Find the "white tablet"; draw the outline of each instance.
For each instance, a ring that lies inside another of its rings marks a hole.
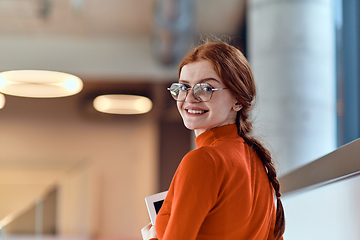
[[[167,194],[168,191],[164,191],[164,192],[159,193],[146,197],[145,200],[149,214],[151,221],[152,225],[155,225],[156,218],[157,214],[159,211]]]

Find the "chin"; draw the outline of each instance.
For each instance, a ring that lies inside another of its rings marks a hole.
[[[201,129],[201,126],[197,126],[199,125],[196,123],[191,122],[183,121],[185,127],[190,130],[195,130],[199,128],[200,127]]]
[[[184,121],[184,125],[187,129],[191,130],[195,130],[196,128],[190,124],[186,124]]]

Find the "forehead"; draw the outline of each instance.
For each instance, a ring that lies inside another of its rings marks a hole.
[[[220,82],[220,78],[214,70],[213,66],[211,62],[207,60],[202,60],[194,62],[188,64],[183,67],[182,68],[180,74],[180,80],[191,82],[197,81],[201,81],[203,79],[209,78],[213,78],[219,80]]]

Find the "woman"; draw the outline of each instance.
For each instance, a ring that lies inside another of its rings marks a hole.
[[[239,50],[224,42],[207,42],[193,50],[185,56],[179,67],[179,82],[172,84],[169,90],[173,97],[177,102],[177,106],[185,126],[195,132],[197,149],[189,152],[182,160],[174,176],[166,198],[156,220],[156,228],[150,224],[142,229],[143,240],[154,239],[172,240],[181,239],[190,240],[194,239],[219,240],[235,239],[253,240],[281,239],[284,231],[284,213],[280,198],[279,184],[269,151],[250,135],[252,124],[248,119],[251,106],[256,93],[253,76],[247,60]],[[274,193],[277,201],[275,210]]]

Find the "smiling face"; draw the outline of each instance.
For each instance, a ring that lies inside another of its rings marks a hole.
[[[231,93],[229,89],[214,91],[211,99],[206,102],[200,102],[194,97],[192,88],[183,102],[177,102],[177,106],[183,120],[184,124],[187,128],[195,131],[195,135],[197,136],[209,129],[216,127],[235,123],[236,113],[235,106],[239,106],[237,103],[236,97]],[[193,87],[195,84],[204,82],[209,84],[214,88],[227,88],[214,70],[210,61],[206,60],[200,60],[188,64],[182,67],[179,80],[180,83]]]

